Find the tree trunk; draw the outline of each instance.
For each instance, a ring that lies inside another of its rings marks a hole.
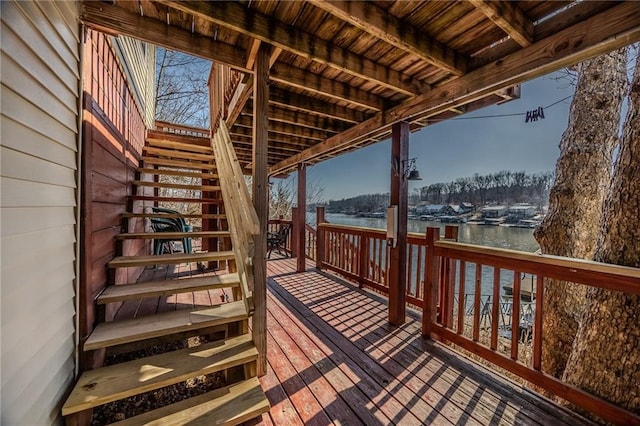
[[[590,287],[587,291],[587,299],[584,313],[564,375],[564,380],[609,401],[640,414],[640,297]],[[634,78],[630,93],[630,103],[619,153],[615,164],[613,181],[609,189],[604,208],[601,236],[597,245],[595,260],[608,263],[640,268],[640,71],[640,61],[637,61]]]
[[[592,259],[599,232],[602,205],[607,187],[609,183],[613,149],[618,140],[620,110],[626,87],[626,51],[622,49],[582,63],[578,66],[578,78],[576,90],[570,111],[568,129],[564,132],[560,145],[560,156],[556,165],[556,180],[549,197],[550,201],[549,212],[535,234],[543,253],[578,258]],[[547,280],[545,284],[544,301],[545,310],[543,322],[543,371],[558,378],[562,376],[576,331],[583,307],[585,290],[571,283]]]

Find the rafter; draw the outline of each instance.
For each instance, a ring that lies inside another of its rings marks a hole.
[[[360,111],[340,106],[311,97],[290,92],[273,86],[270,90],[270,104],[277,105],[281,107],[329,118],[351,123],[358,123],[366,119],[368,115]]]
[[[375,111],[381,111],[384,107],[384,100],[377,96],[344,83],[328,78],[282,63],[274,66],[270,72],[270,80],[292,87],[298,88],[316,94],[320,94],[334,99],[339,101],[343,101]]]
[[[414,79],[410,76],[404,74],[321,39],[301,30],[249,9],[241,4],[233,2],[206,2],[192,1],[158,0],[163,4],[233,30],[250,37],[255,38],[292,53],[327,65],[349,74],[375,82],[383,86],[408,95],[413,95],[423,93],[429,89],[428,85]]]
[[[310,0],[311,4],[376,37],[398,48],[415,55],[428,62],[455,75],[459,76],[465,73],[467,68],[467,59],[452,49],[423,33],[380,8],[371,2],[362,1]]]
[[[134,13],[108,3],[93,1],[83,1],[81,19],[87,26],[106,33],[116,35],[124,35],[163,47],[184,52],[204,59],[211,60],[242,70],[246,70],[246,52],[242,49],[207,37],[201,36],[159,20]]]
[[[331,135],[326,132],[290,124],[270,120],[269,127],[269,133],[279,134],[304,138],[317,141],[322,141]],[[236,121],[234,125],[235,128],[240,127],[251,129],[253,125],[252,115],[241,115]]]
[[[472,4],[498,26],[502,29],[514,40],[523,47],[531,45],[533,41],[534,29],[533,23],[525,16],[522,10],[518,7],[517,2],[505,1],[473,0],[467,0]]]
[[[421,96],[408,100],[357,125],[271,167],[270,174],[279,174],[292,169],[300,162],[307,162],[331,152],[343,150],[400,121],[410,121],[437,115],[452,108],[477,100],[502,89],[546,74],[570,65],[630,44],[640,39],[640,9],[635,2],[626,2],[613,7],[599,14],[552,35],[529,46],[473,71],[457,79],[444,84]]]

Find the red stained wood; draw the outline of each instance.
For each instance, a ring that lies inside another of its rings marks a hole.
[[[292,337],[298,335],[295,324],[332,361],[342,370],[352,375],[353,382],[363,383],[362,391],[367,393],[378,408],[377,401],[397,400],[409,413],[391,416],[392,411],[382,411],[396,422],[402,424],[413,424],[410,420],[414,414],[423,424],[463,423],[467,424],[514,423],[537,424],[581,424],[580,420],[514,387],[480,368],[463,363],[463,367],[456,356],[426,343],[419,337],[420,324],[412,318],[401,329],[386,325],[386,305],[383,299],[341,283],[340,279],[311,272],[295,275],[287,274],[295,268],[295,261],[288,259],[268,262],[269,275],[275,275],[277,282],[270,282],[269,311]],[[296,344],[305,337],[295,337]],[[392,405],[384,409],[392,410]]]

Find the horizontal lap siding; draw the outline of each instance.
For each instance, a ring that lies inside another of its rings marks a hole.
[[[1,80],[2,100],[0,122],[1,131],[0,164],[1,206],[1,379],[1,424],[49,424],[61,422],[59,414],[61,404],[74,380],[74,343],[75,215],[77,192],[77,141],[79,52],[78,3],[2,2],[1,9]]]
[[[119,253],[114,237],[122,231],[123,224],[121,214],[127,210],[127,197],[132,194],[132,186],[144,143],[145,127],[143,116],[131,90],[131,83],[127,81],[123,66],[118,60],[114,46],[114,39],[98,32],[88,30],[85,48],[84,101],[83,197],[86,201],[82,216],[83,230],[81,306],[81,340],[89,335],[97,318],[97,314],[94,299],[109,283],[106,264],[117,255],[148,254],[148,242],[140,240],[123,244],[123,252]],[[142,268],[127,268],[115,271],[115,284],[134,282],[142,272]],[[144,231],[144,219],[129,220],[129,231]],[[110,305],[106,314],[108,319],[116,312],[118,305]],[[136,202],[136,212],[142,209],[142,202]]]

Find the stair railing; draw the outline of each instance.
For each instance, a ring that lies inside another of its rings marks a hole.
[[[254,282],[253,267],[254,241],[253,236],[259,234],[260,228],[259,220],[255,210],[239,163],[232,145],[228,130],[224,122],[221,122],[212,138],[212,142],[226,215],[228,220],[233,252],[235,256],[237,272],[239,276],[247,312],[251,315],[254,311],[252,292]]]

